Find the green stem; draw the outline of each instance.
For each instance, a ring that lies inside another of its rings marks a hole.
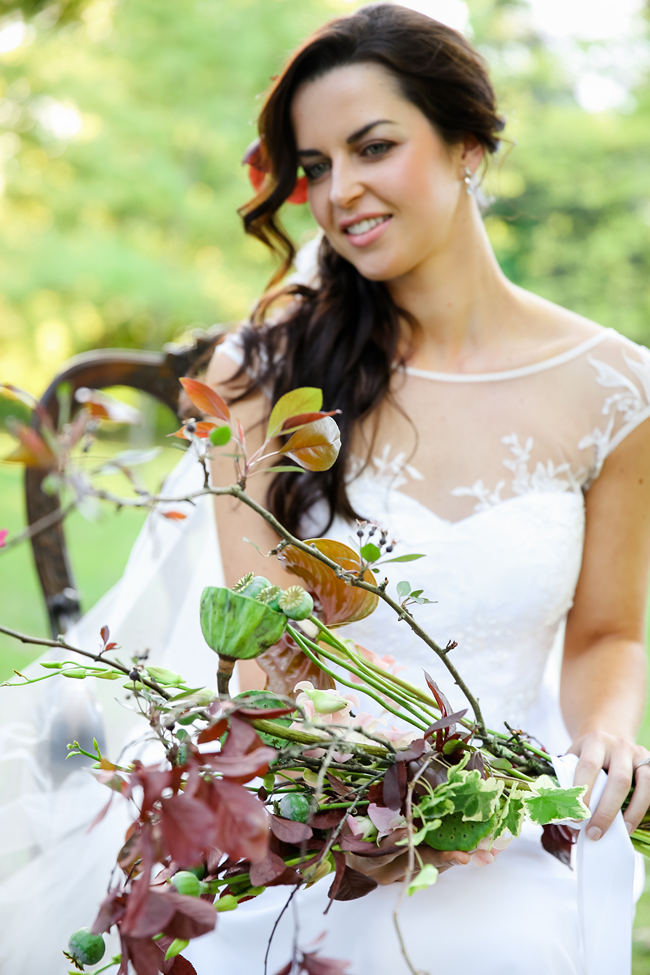
[[[327,659],[340,664],[340,659],[326,651],[292,626],[288,625],[287,630],[309,659],[322,669],[322,665],[316,655],[322,655]],[[371,691],[366,687],[363,692],[372,698],[384,709],[421,730],[426,730],[427,724],[413,719],[388,705],[379,695]],[[331,675],[338,682],[358,692],[359,686],[339,676]],[[363,680],[365,676],[353,666],[345,667]],[[376,683],[371,681],[373,687],[377,687]],[[378,691],[382,691],[381,684]]]

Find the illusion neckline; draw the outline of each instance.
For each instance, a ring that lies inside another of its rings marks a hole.
[[[513,379],[534,374],[566,363],[597,346],[611,334],[612,329],[604,328],[599,332],[578,344],[563,352],[545,359],[523,366],[500,371],[490,372],[463,373],[425,370],[406,365],[403,370],[409,375],[450,383],[486,382]]]

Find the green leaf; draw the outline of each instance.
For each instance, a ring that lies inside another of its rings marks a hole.
[[[305,473],[305,469],[296,465],[275,465],[265,469],[265,473],[286,472],[294,472],[298,473],[303,474]]]
[[[514,786],[507,798],[504,806],[501,812],[501,817],[496,827],[493,832],[493,839],[495,839],[507,830],[514,836],[518,836],[521,830],[525,816],[525,810],[523,798],[523,794]]]
[[[60,669],[63,665],[63,663],[59,661],[55,662],[40,662],[40,666],[44,668],[49,669],[55,670]]]
[[[189,940],[176,938],[169,946],[165,955],[165,961],[175,957],[188,946]]]
[[[531,786],[532,796],[525,796],[524,801],[529,817],[538,824],[543,825],[568,819],[575,820],[583,820],[589,817],[590,813],[582,798],[586,790],[586,786],[576,786],[565,789],[559,787],[550,776],[540,776]]]
[[[270,439],[279,433],[285,421],[294,416],[301,414],[320,411],[323,399],[321,390],[314,387],[301,387],[284,394],[276,403],[271,412],[267,428],[266,439]]]
[[[360,552],[362,558],[369,563],[374,563],[381,556],[381,551],[379,547],[373,543],[370,542],[361,547]]]
[[[436,883],[438,876],[438,869],[432,864],[426,864],[412,880],[407,889],[407,894],[411,896],[418,891],[429,887]]]
[[[214,428],[215,429],[211,430],[208,439],[213,446],[223,446],[230,441],[232,434],[230,427],[225,425]]]
[[[409,595],[411,591],[411,586],[410,582],[406,581],[400,581],[396,586],[398,597],[403,598]]]
[[[157,683],[167,686],[178,686],[184,683],[183,678],[177,673],[165,668],[153,666],[146,666],[145,669],[150,678]]]
[[[233,910],[235,910],[238,904],[237,898],[232,895],[225,895],[214,902],[214,907],[217,912],[223,912]]]
[[[423,558],[426,555],[422,554],[408,554],[392,558],[384,559],[381,564],[390,563],[401,563],[413,561]]]

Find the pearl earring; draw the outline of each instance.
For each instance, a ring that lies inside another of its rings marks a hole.
[[[464,181],[467,195],[472,196],[474,188],[472,181],[472,174],[469,168],[465,167],[464,171],[463,180]]]

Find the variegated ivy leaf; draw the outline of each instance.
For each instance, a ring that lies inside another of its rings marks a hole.
[[[407,889],[407,894],[411,896],[418,891],[429,887],[436,883],[438,876],[438,870],[433,864],[426,864],[412,880]]]
[[[586,786],[576,786],[564,789],[558,786],[550,776],[542,775],[531,786],[532,795],[525,797],[524,802],[530,819],[541,825],[569,820],[584,820],[590,816],[589,810],[582,800]]]

